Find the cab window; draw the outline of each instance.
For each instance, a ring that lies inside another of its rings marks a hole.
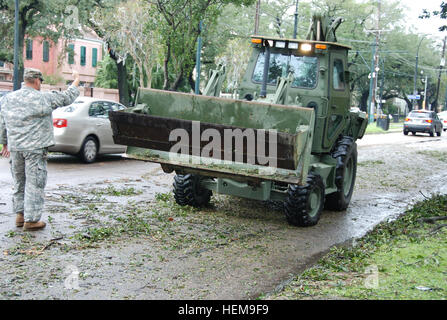
[[[337,60],[334,60],[333,71],[333,89],[336,90],[345,90],[346,84],[345,82],[344,71],[343,61],[339,59],[335,59]]]
[[[315,57],[311,57],[290,55],[286,55],[278,53],[271,53],[269,67],[267,84],[272,85],[276,85],[279,77],[287,77],[291,72],[293,77],[292,87],[296,87],[308,89],[312,89],[317,86],[318,76],[318,59]],[[263,78],[265,57],[264,53],[260,53],[258,57],[254,72],[251,80],[256,83],[262,83]]]

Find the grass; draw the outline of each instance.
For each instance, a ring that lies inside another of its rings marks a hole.
[[[133,187],[125,188],[118,189],[113,186],[108,186],[107,188],[101,189],[96,189],[92,191],[93,194],[97,196],[102,196],[106,195],[111,196],[130,196],[142,194],[142,190],[136,190]]]
[[[386,131],[377,126],[375,122],[371,124],[370,124],[367,126],[365,134],[383,134],[388,133],[401,131],[403,126],[403,124],[402,122],[396,123],[390,123],[390,126],[388,131]]]
[[[380,160],[365,160],[367,161],[358,162],[358,166],[375,166],[384,165],[385,163],[384,161]]]
[[[300,275],[288,286],[281,292],[275,294],[272,298],[305,299],[327,299],[331,298],[346,299],[447,299],[447,227],[440,228],[442,221],[430,221],[428,217],[447,218],[447,195],[435,195],[417,204],[403,215],[391,223],[382,223],[362,239],[355,241],[355,246],[349,248],[341,247],[335,247],[315,265]]]
[[[427,150],[422,150],[424,151],[419,151],[416,153],[423,155],[431,157],[437,159],[438,161],[447,162],[447,152],[445,151]]]

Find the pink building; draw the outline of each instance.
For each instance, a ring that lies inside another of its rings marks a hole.
[[[68,41],[64,40],[60,40],[56,44],[40,37],[32,38],[26,38],[23,53],[24,64],[25,68],[36,68],[42,71],[45,76],[54,76],[54,80],[60,78],[62,83],[72,80],[72,71],[76,70],[80,73],[81,79],[81,83],[87,86],[92,86],[95,80],[98,63],[103,59],[103,42],[92,32],[85,33],[83,38],[76,39]],[[12,65],[0,62],[0,81],[12,81]]]
[[[11,81],[12,83],[13,77],[13,65],[2,61],[0,61],[0,81]]]

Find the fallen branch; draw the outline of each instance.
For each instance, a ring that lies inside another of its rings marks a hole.
[[[419,222],[422,222],[433,223],[437,221],[443,220],[447,220],[447,216],[443,216],[439,217],[431,217],[418,219]]]
[[[434,234],[444,227],[447,227],[447,224],[441,224],[443,225],[439,225],[433,229],[428,233],[433,234]]]
[[[421,192],[423,191],[419,191],[419,192],[425,199],[429,199],[430,198],[426,196]]]

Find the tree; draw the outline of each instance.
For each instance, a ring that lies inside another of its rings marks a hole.
[[[34,37],[40,36],[55,43],[62,37],[68,39],[72,38],[80,34],[80,23],[84,22],[91,9],[97,6],[103,6],[104,0],[73,0],[69,1],[61,0],[21,0],[19,8],[19,48],[23,48],[26,36]],[[14,16],[15,10],[14,1],[6,0],[0,0],[0,32],[2,32],[4,38],[0,44],[0,59],[9,62],[13,62],[14,26]],[[19,58],[19,73],[20,77],[19,82],[23,82],[23,59],[20,53]]]
[[[116,55],[119,55],[120,59],[125,62],[128,56],[132,57],[139,71],[139,77],[140,87],[151,87],[153,66],[156,60],[156,55],[159,47],[158,43],[154,18],[149,9],[149,4],[141,0],[118,3],[117,7],[110,10],[97,10],[94,14],[95,28],[100,29],[101,37],[114,51]]]
[[[175,1],[165,0],[147,0],[151,5],[157,19],[156,23],[160,34],[162,44],[164,80],[163,88],[175,91],[181,86],[182,80],[187,79],[191,88],[195,88],[195,83],[193,77],[193,72],[195,65],[196,46],[198,37],[201,33],[200,24],[201,20],[205,26],[213,25],[218,17],[221,13],[224,6],[231,3],[238,5],[248,5],[253,4],[255,0],[179,0]],[[171,80],[170,72],[175,74],[174,80]]]

